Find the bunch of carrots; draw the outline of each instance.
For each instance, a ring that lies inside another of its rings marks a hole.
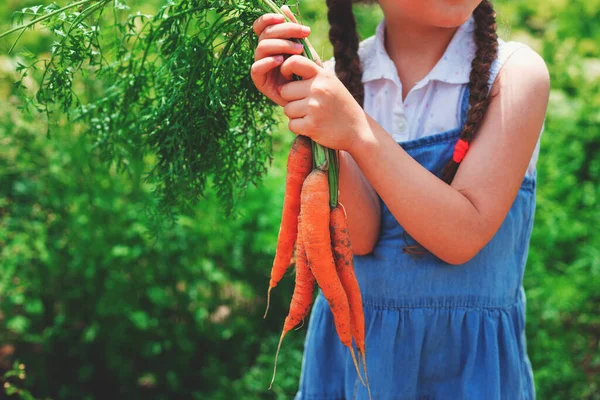
[[[279,283],[289,266],[295,245],[296,255],[295,286],[291,301],[289,313],[285,320],[275,359],[275,365],[272,384],[275,378],[277,358],[281,344],[285,335],[309,314],[316,282],[330,306],[339,340],[350,350],[358,376],[363,384],[369,389],[366,365],[365,344],[365,323],[362,299],[358,283],[354,272],[352,251],[344,206],[335,200],[335,206],[330,204],[330,190],[328,176],[328,158],[319,166],[314,165],[310,138],[298,135],[294,140],[288,158],[286,184],[282,217],[274,263],[272,268],[268,296],[269,304],[271,291]],[[352,344],[352,338],[362,359],[366,382],[362,377]]]

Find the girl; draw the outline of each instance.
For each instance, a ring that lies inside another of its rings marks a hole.
[[[266,14],[253,24],[259,41],[251,74],[258,89],[284,108],[290,130],[340,152],[340,201],[346,208],[357,276],[365,305],[367,367],[373,399],[535,399],[533,379],[525,341],[525,299],[522,283],[535,207],[536,162],[549,93],[549,77],[544,61],[524,44],[497,39],[494,7],[488,0],[378,0],[384,16],[374,35],[359,44],[350,0],[327,0],[334,59],[323,67],[299,55],[302,50],[286,38],[307,38],[309,29],[296,23],[285,23],[280,15]],[[319,293],[310,317],[298,399],[368,399],[367,389],[359,384],[348,350],[339,342],[327,303]],[[304,80],[291,81],[294,73]]]

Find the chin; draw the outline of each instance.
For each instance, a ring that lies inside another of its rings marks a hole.
[[[444,28],[452,28],[460,26],[469,19],[473,12],[480,2],[479,0],[435,0],[428,3],[427,10],[423,10],[425,14],[429,17],[428,23],[432,25]]]
[[[454,28],[459,26],[466,22],[472,14],[472,11],[467,13],[463,12],[452,12],[442,13],[429,21],[430,24],[441,28]]]
[[[438,6],[431,10],[433,15],[431,15],[433,24],[443,28],[453,28],[461,25],[465,23],[473,13],[473,12],[480,2],[478,1],[460,1],[438,0]]]
[[[454,28],[463,24],[472,14],[474,10],[482,0],[429,0],[425,1],[407,0],[379,0],[380,5],[386,14],[398,16],[401,19],[405,19],[412,20],[421,24],[443,28]]]

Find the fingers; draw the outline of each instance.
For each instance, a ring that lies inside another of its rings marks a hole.
[[[291,81],[294,74],[306,80],[311,79],[316,76],[319,72],[321,68],[314,62],[306,58],[299,55],[293,55],[284,61],[280,68],[280,72],[287,80]]]
[[[305,29],[301,33],[307,32],[305,37],[303,36],[309,48],[314,60],[322,68],[323,64],[318,54],[314,49],[309,41],[308,36],[310,33],[310,27],[302,25]],[[292,12],[286,4],[280,8],[294,23],[300,24]],[[287,36],[290,37],[300,38],[300,36]]]
[[[284,113],[289,119],[303,118],[306,114],[307,107],[309,99],[305,98],[297,101],[292,101],[288,103],[284,106]]]
[[[284,84],[279,91],[282,98],[287,101],[294,101],[302,99],[308,97],[310,94],[310,86],[311,82],[303,80],[304,81],[294,81]]]
[[[301,54],[303,51],[303,47],[301,44],[293,42],[289,40],[281,39],[266,39],[259,42],[259,43],[255,51],[255,61],[256,61],[265,57],[272,56],[280,54]]]
[[[299,23],[288,8],[284,6],[282,9],[290,18],[293,22],[286,22],[283,15],[272,13],[263,15],[255,20],[253,24],[253,30],[260,40],[268,38],[304,38],[308,36],[310,32],[310,27],[299,24]]]
[[[258,78],[267,74],[271,70],[279,66],[283,61],[283,55],[276,55],[278,56],[266,57],[261,59],[252,64],[251,73],[252,79],[256,82],[260,81]]]
[[[310,33],[310,27],[291,22],[285,22],[279,24],[271,25],[267,26],[262,32],[259,36],[259,41],[264,39],[275,38],[287,39],[288,38],[306,38]]]
[[[255,20],[253,24],[253,29],[258,38],[259,45],[255,54],[255,60],[265,57],[277,54],[302,54],[303,50],[300,44],[295,44],[291,39],[305,39],[317,64],[322,67],[320,59],[308,41],[308,37],[310,34],[310,27],[299,24],[289,7],[283,5],[282,12],[293,22],[285,22],[284,15],[272,13],[263,15]],[[261,45],[261,43],[268,39],[272,39],[285,40],[289,42],[286,46],[281,42],[271,42]]]
[[[304,118],[299,118],[291,119],[288,124],[288,129],[294,133],[298,135],[307,132],[308,121],[307,119],[303,117]]]
[[[277,24],[285,22],[284,16],[280,14],[270,13],[269,14],[265,14],[256,19],[253,24],[253,29],[256,35],[260,36],[265,28],[270,25]]]

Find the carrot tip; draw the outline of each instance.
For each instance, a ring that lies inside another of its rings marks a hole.
[[[366,365],[366,349],[362,349],[364,350],[361,352],[359,349],[359,353],[362,353],[362,357],[363,363],[363,367],[365,375],[366,384],[368,392],[369,398],[371,400],[371,394],[368,377]]]
[[[270,303],[270,295],[272,288],[272,286],[269,286],[267,297],[267,304],[266,309],[264,314],[263,319],[266,319],[267,314],[269,309]]]
[[[271,390],[273,384],[275,379],[278,356],[283,339],[285,335],[285,332],[283,332],[280,338],[280,340],[278,344],[276,355],[275,357],[274,368],[273,376],[269,387],[268,389]]]
[[[354,365],[359,378],[364,387],[365,386],[366,386],[365,382],[362,377],[354,351],[354,350],[352,346],[349,347],[350,350]]]
[[[296,331],[302,328],[304,324],[305,320],[303,317],[301,325],[299,326],[295,329]]]

